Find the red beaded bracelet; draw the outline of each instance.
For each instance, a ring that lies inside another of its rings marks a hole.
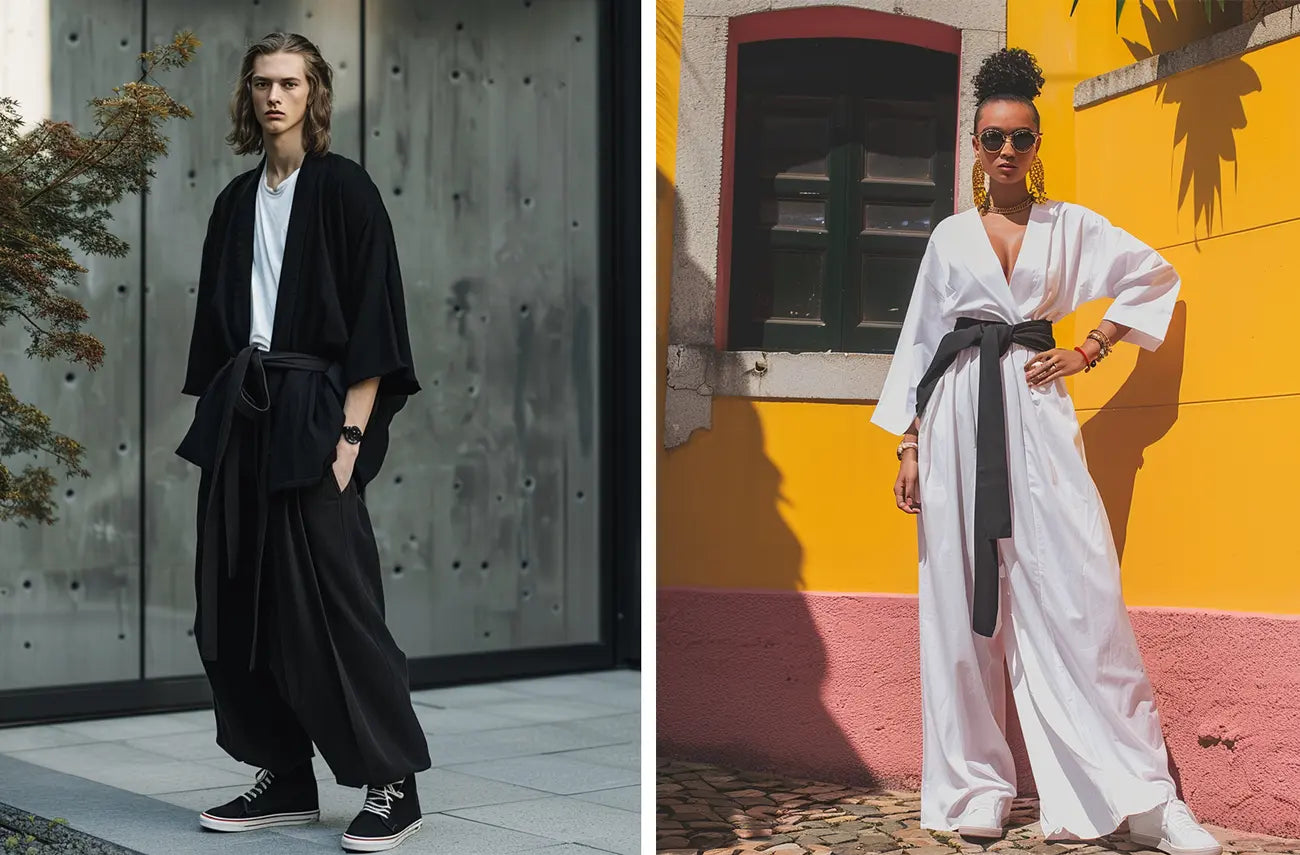
[[[1073,349],[1083,355],[1085,359],[1085,365],[1091,362],[1087,354],[1080,346],[1077,346]]]

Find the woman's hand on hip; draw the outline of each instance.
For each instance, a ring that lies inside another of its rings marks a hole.
[[[1030,359],[1025,366],[1026,379],[1029,386],[1042,386],[1082,371],[1087,365],[1085,358],[1077,351],[1057,348],[1037,354]]]
[[[917,454],[915,449],[904,450],[894,489],[894,493],[897,507],[904,512],[913,515],[920,513],[919,480],[919,468]]]

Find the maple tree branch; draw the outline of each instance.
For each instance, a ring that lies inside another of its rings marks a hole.
[[[52,456],[70,470],[75,471],[82,471],[80,463],[73,457],[60,452],[56,446],[48,446],[37,441],[32,444],[32,449],[42,451]],[[13,434],[25,434],[31,432],[15,424],[0,414],[0,424]]]

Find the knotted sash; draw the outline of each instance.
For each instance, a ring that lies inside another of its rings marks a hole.
[[[996,628],[999,599],[998,578],[998,539],[1011,537],[1012,526],[1007,457],[1005,401],[999,361],[1013,343],[1040,352],[1056,348],[1050,321],[1032,320],[1014,324],[963,317],[957,320],[954,330],[942,338],[917,390],[917,418],[921,416],[940,378],[962,350],[978,345],[980,355],[977,427],[975,511],[974,515],[975,557],[972,627],[977,634],[991,638]]]
[[[223,535],[225,546],[225,568],[228,578],[234,578],[243,557],[250,561],[253,575],[252,651],[248,668],[253,669],[256,657],[261,566],[265,543],[269,498],[267,468],[271,446],[269,414],[272,406],[266,374],[268,369],[328,372],[333,364],[328,360],[307,354],[282,351],[265,352],[251,345],[240,351],[225,367],[223,408],[203,525],[201,562],[200,651],[202,660],[217,660],[217,596],[221,557],[219,535]],[[251,496],[257,504],[252,556],[245,555],[239,504]],[[251,453],[257,462],[254,484],[240,484],[242,456]],[[251,421],[253,430],[236,433],[232,442],[232,428],[236,414]]]

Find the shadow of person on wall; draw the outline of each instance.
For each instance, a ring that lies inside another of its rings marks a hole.
[[[848,737],[822,697],[829,669],[827,642],[803,595],[804,548],[783,516],[783,474],[767,452],[762,415],[754,400],[711,397],[712,427],[696,430],[684,443],[660,453],[658,542],[660,574],[675,579],[672,587],[661,588],[657,618],[657,745],[660,758],[713,763],[739,768],[869,787],[878,783]],[[672,266],[659,265],[659,271],[673,270],[673,286],[713,277],[678,247]],[[677,242],[685,232],[685,212],[675,190],[659,196],[675,206]],[[699,840],[704,849],[725,845],[725,840]],[[665,231],[661,210],[659,241],[673,237]],[[673,409],[671,393],[664,406]],[[668,290],[660,283],[661,299]]]
[[[1159,104],[1178,105],[1170,157],[1180,144],[1184,146],[1177,207],[1181,211],[1190,195],[1193,211],[1193,240],[1214,235],[1216,208],[1222,228],[1223,164],[1232,164],[1234,188],[1237,174],[1235,132],[1247,126],[1243,100],[1245,95],[1263,90],[1259,75],[1239,54],[1215,63],[1212,70],[1203,74],[1183,73],[1158,81],[1154,97]],[[1140,5],[1149,45],[1124,39],[1132,56],[1139,61],[1183,46],[1199,38],[1241,22],[1241,4],[1230,4],[1222,11],[1211,5],[1212,17],[1208,24],[1199,3],[1183,8],[1181,14],[1169,0],[1157,0],[1151,5]],[[1250,27],[1233,31],[1243,47],[1250,37]]]
[[[1134,369],[1121,387],[1081,428],[1090,472],[1102,497],[1109,519],[1117,553],[1122,564],[1137,472],[1142,467],[1144,451],[1166,435],[1178,418],[1178,400],[1184,366],[1187,319],[1186,301],[1181,300],[1176,303],[1164,343],[1155,351],[1140,350]]]

